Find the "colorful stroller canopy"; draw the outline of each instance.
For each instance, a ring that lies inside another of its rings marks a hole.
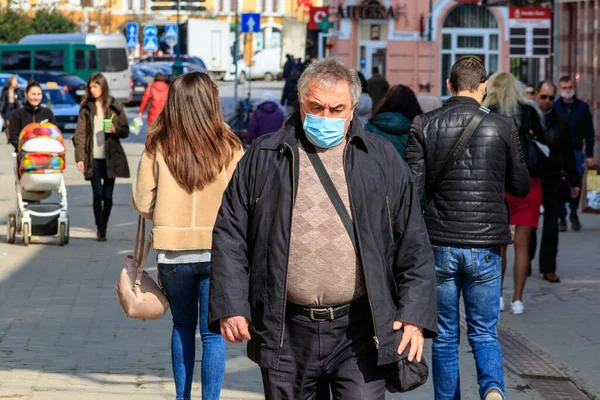
[[[64,140],[61,132],[55,125],[48,123],[41,124],[37,123],[31,123],[22,130],[19,137],[18,156],[19,174],[54,174],[61,173],[65,168],[65,151]]]

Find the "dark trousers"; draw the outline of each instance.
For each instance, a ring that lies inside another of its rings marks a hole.
[[[559,188],[556,184],[542,185],[542,203],[544,208],[543,221],[543,227],[539,259],[539,267],[540,273],[545,274],[556,272],[556,261],[558,250],[559,235],[558,224],[562,195]],[[535,228],[530,239],[530,260],[534,259],[537,246],[537,236]]]
[[[99,230],[106,230],[110,214],[113,204],[113,194],[115,182],[115,178],[108,178],[106,171],[106,161],[103,159],[93,159],[92,177],[91,182],[93,193],[93,205],[95,222]]]
[[[352,303],[349,315],[331,321],[319,322],[312,321],[307,317],[290,313],[286,317],[285,335],[278,368],[261,368],[266,400],[311,400],[327,398],[323,394],[323,390],[330,386],[334,399],[355,400],[383,400],[385,396],[385,382],[380,370],[377,366],[377,352],[374,346],[372,320],[366,296]]]

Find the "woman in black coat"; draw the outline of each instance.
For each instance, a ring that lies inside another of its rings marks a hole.
[[[42,88],[36,81],[30,81],[27,86],[25,94],[26,101],[24,105],[18,109],[12,112],[10,119],[9,130],[9,141],[13,146],[16,152],[18,149],[19,136],[24,127],[31,123],[44,123],[48,122],[56,125],[56,121],[53,112],[48,108],[41,106],[42,98]]]
[[[7,138],[9,134],[8,127],[10,124],[10,119],[13,112],[21,107],[25,99],[23,93],[19,87],[17,78],[13,76],[8,79],[7,82],[0,95],[0,114],[4,120],[4,126],[6,130]]]
[[[83,100],[75,133],[73,140],[75,148],[75,158],[78,170],[84,174],[86,180],[90,180],[93,192],[93,205],[95,221],[97,228],[97,241],[106,241],[106,230],[113,203],[113,192],[116,178],[129,178],[130,174],[126,155],[119,140],[129,137],[129,127],[127,117],[123,105],[114,101],[110,94],[106,78],[101,74],[94,74],[89,79],[86,89],[86,94]]]

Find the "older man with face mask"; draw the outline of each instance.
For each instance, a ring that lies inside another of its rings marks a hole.
[[[392,364],[403,358],[413,362],[421,361],[424,338],[434,336],[437,328],[436,311],[436,286],[433,256],[410,171],[391,143],[378,136],[363,131],[361,124],[355,123],[353,113],[361,93],[361,84],[356,71],[346,68],[337,60],[328,59],[309,65],[300,79],[298,87],[300,108],[277,133],[259,138],[240,162],[227,190],[214,228],[209,312],[210,330],[221,332],[228,342],[248,341],[248,356],[262,368],[266,399],[313,399],[319,388],[329,384],[336,399],[384,399],[385,381],[380,365]]]

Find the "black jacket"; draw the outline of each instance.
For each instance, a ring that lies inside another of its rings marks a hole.
[[[14,147],[16,152],[18,148],[19,136],[24,127],[31,123],[35,122],[37,123],[48,122],[56,125],[56,120],[52,111],[44,106],[39,106],[34,109],[27,101],[24,106],[13,112],[10,120],[11,122],[9,128],[9,141]]]
[[[431,186],[453,147],[479,106],[475,100],[465,97],[453,97],[441,108],[415,118],[409,137],[405,159],[414,174],[419,194],[428,193],[431,197],[425,212],[425,220],[432,244],[441,245],[477,247],[492,247],[512,243],[508,222],[508,212],[505,203],[505,192],[518,197],[525,197],[530,190],[529,175],[523,159],[517,128],[509,118],[491,113],[485,116],[470,141],[433,194]]]
[[[115,127],[115,134],[105,134],[105,153],[107,176],[109,178],[126,178],[130,177],[130,173],[128,165],[127,157],[119,140],[129,137],[129,126],[126,114],[122,104],[116,102],[111,97],[111,102],[107,113],[111,115],[114,113],[113,123]],[[85,179],[90,180],[93,175],[93,144],[95,105],[91,102],[87,102],[81,108],[73,140],[75,151],[75,162],[83,161],[85,166]]]
[[[282,97],[281,102],[282,106],[298,106],[298,95],[297,91],[298,83],[300,75],[296,72],[292,72],[292,73],[287,79],[282,92]]]
[[[210,280],[209,329],[219,333],[219,319],[231,316],[245,316],[250,322],[251,340],[248,345],[248,356],[262,367],[277,367],[282,344],[287,293],[286,285],[293,206],[298,188],[299,170],[298,140],[305,140],[299,112],[295,112],[277,133],[257,139],[241,160],[225,193],[214,229]],[[353,122],[350,126],[345,161],[352,214],[373,317],[365,316],[365,323],[373,323],[375,332],[373,351],[378,346],[378,364],[389,364],[398,359],[397,350],[402,332],[393,333],[392,326],[395,319],[423,327],[426,337],[433,337],[437,330],[436,282],[433,256],[410,171],[391,143],[378,135],[364,132],[360,124]]]
[[[561,170],[565,172],[569,184],[573,187],[581,187],[581,178],[577,169],[570,132],[569,120],[565,117],[561,115],[555,110],[551,110],[546,117],[546,126],[545,135],[546,141],[550,149],[550,161],[548,167],[544,169],[541,175],[542,184],[549,185],[558,183],[560,178]]]
[[[7,109],[9,105],[9,91],[7,87],[4,87],[0,96],[0,113],[3,118],[7,119],[5,114],[9,111]],[[25,102],[25,98],[23,93],[20,88],[16,88],[14,92],[14,110],[21,108],[24,102]]]

